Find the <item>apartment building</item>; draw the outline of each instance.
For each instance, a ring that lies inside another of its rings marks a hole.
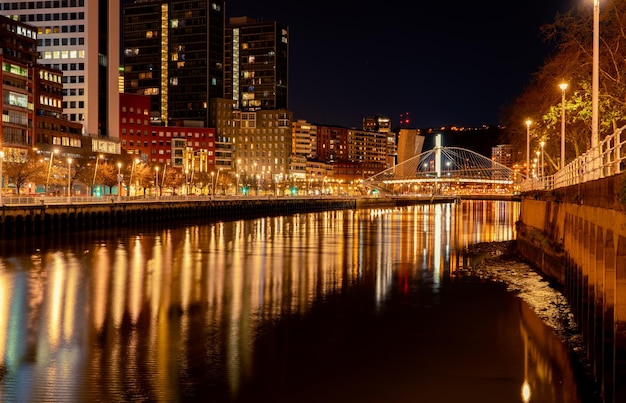
[[[67,119],[82,124],[82,135],[91,136],[93,151],[111,151],[119,153],[119,102],[118,79],[119,55],[119,20],[120,4],[119,0],[61,0],[29,1],[5,0],[0,5],[0,14],[20,21],[36,27],[39,63],[51,69],[63,71],[62,81],[63,87],[62,115]]]

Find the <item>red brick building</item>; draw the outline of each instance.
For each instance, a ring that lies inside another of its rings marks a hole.
[[[192,168],[197,171],[215,171],[216,128],[202,127],[194,122],[188,122],[188,126],[151,126],[150,121],[151,109],[149,96],[122,93],[120,97],[120,140],[122,152],[134,155],[147,163],[164,164],[179,168]]]

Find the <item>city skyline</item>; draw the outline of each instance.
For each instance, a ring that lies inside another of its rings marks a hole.
[[[377,9],[365,3],[359,7],[322,1],[311,5],[295,4],[282,0],[251,1],[247,0],[226,2],[227,18],[242,15],[261,20],[275,20],[288,26],[290,31],[290,107],[296,119],[305,119],[314,123],[335,124],[347,127],[360,127],[362,117],[374,115],[389,116],[397,127],[400,114],[408,113],[413,127],[466,126],[478,127],[484,124],[497,124],[501,107],[512,102],[522,91],[549,53],[551,44],[544,43],[540,36],[540,26],[553,21],[558,11],[562,13],[579,3],[569,0],[534,0],[523,4],[462,2],[406,4],[392,1]]]

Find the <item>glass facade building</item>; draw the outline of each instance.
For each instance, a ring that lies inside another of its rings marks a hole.
[[[129,3],[124,5],[124,40],[123,44],[124,88],[126,93],[151,96],[151,123],[170,126],[185,125],[185,121],[200,121],[205,127],[209,125],[210,117],[210,100],[214,98],[223,98],[224,88],[224,68],[223,64],[225,16],[223,0],[214,0],[203,2],[184,0],[175,0],[165,1],[158,0]]]

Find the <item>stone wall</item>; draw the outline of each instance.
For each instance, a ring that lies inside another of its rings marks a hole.
[[[625,184],[625,176],[621,175],[553,191],[531,192],[523,195],[518,230],[517,251],[522,257],[556,283],[563,289],[586,344],[589,357],[593,363],[594,374],[601,387],[604,402],[626,401],[626,384],[616,381],[626,379],[626,206],[619,201],[619,192]]]

